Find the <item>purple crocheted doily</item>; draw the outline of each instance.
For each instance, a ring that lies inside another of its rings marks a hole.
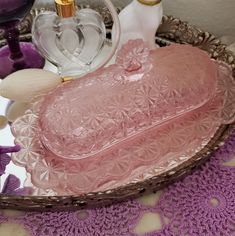
[[[74,212],[40,213],[26,213],[21,216],[12,217],[0,216],[0,222],[11,222],[18,223],[24,226],[26,230],[30,232],[32,236],[136,236],[135,230],[136,226],[145,213],[156,213],[161,216],[162,225],[162,229],[142,235],[149,236],[235,236],[235,168],[225,164],[235,156],[235,131],[225,145],[218,150],[205,165],[202,166],[191,175],[165,189],[161,195],[160,199],[155,206],[147,206],[143,205],[138,201],[132,201],[107,207],[84,211]]]

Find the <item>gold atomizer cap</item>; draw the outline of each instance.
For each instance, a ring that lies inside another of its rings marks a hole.
[[[140,3],[145,5],[152,6],[157,5],[157,4],[161,3],[161,0],[138,0]]]
[[[66,18],[69,17],[73,17],[75,14],[76,9],[75,4],[75,0],[55,0],[56,9],[58,16]]]

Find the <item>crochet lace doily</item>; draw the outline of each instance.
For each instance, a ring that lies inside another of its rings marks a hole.
[[[225,145],[212,155],[209,161],[183,180],[176,183],[170,186],[155,196],[150,196],[146,198],[127,202],[97,209],[72,212],[38,213],[34,212],[28,213],[12,214],[2,210],[0,217],[0,235],[11,224],[19,232],[24,232],[29,235],[36,236],[135,236],[139,235],[146,236],[230,236],[235,235],[235,131]]]

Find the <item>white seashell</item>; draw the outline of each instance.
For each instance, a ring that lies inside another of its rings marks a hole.
[[[31,105],[30,103],[15,102],[11,104],[7,111],[6,116],[8,120],[8,121],[13,122],[18,118],[24,115],[26,111],[30,109]]]
[[[51,72],[39,69],[24,69],[26,70],[21,70],[14,73],[6,77],[0,84],[0,95],[4,97],[15,101],[24,102],[29,102],[35,99],[36,97],[47,94],[50,91],[55,88],[62,83],[62,79],[56,74]]]
[[[4,116],[0,115],[0,130],[5,128],[7,126],[8,122],[7,118]]]

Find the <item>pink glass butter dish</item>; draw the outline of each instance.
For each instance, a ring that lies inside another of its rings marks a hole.
[[[191,46],[183,45],[175,45],[151,51],[141,40],[131,41],[118,52],[115,64],[97,71],[79,79],[62,85],[34,104],[33,108],[15,122],[12,127],[12,131],[16,139],[16,143],[21,145],[22,150],[12,156],[14,163],[24,167],[31,175],[32,182],[38,189],[49,190],[60,195],[79,194],[106,190],[137,181],[146,179],[154,173],[160,173],[170,169],[175,165],[185,161],[206,145],[216,132],[220,125],[233,122],[234,118],[235,85],[232,76],[231,68],[224,63],[211,60],[205,52]]]

